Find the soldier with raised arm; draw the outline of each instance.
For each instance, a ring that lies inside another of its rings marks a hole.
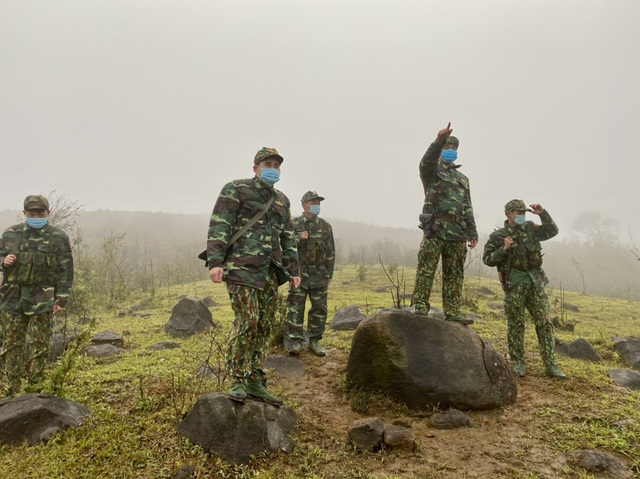
[[[418,255],[418,264],[412,302],[416,313],[428,314],[430,307],[430,297],[437,266],[442,256],[442,290],[443,308],[446,320],[470,325],[474,321],[461,315],[461,309],[464,274],[464,264],[467,253],[467,245],[471,249],[477,245],[478,237],[471,200],[469,181],[465,175],[459,172],[460,165],[455,164],[458,156],[459,140],[453,136],[450,122],[445,129],[440,130],[421,160],[419,170],[425,196],[422,214],[420,215],[421,227],[424,232]]]
[[[564,379],[566,375],[562,373],[556,364],[554,330],[548,316],[549,304],[544,288],[548,281],[542,267],[542,253],[541,242],[552,238],[558,234],[558,229],[550,215],[540,204],[532,204],[530,210],[521,199],[513,199],[505,205],[506,220],[503,227],[493,232],[485,245],[483,253],[483,262],[489,266],[496,266],[505,292],[505,307],[508,328],[507,332],[509,352],[512,359],[515,363],[514,371],[517,376],[523,377],[526,373],[526,365],[524,348],[525,326],[525,311],[529,311],[535,326],[541,355],[547,374],[553,377]],[[532,221],[526,221],[526,211],[539,215],[542,224],[537,225]]]

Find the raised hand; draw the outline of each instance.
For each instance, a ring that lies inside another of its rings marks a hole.
[[[439,131],[437,137],[436,141],[439,143],[443,143],[451,134],[452,133],[451,122],[449,122],[446,128]]]
[[[540,215],[543,211],[544,213],[544,208],[539,204],[533,204],[529,205],[531,208],[533,213],[537,215]]]

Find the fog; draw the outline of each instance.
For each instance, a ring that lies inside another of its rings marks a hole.
[[[455,136],[460,137],[459,162],[470,180],[478,228],[484,235],[503,222],[503,203],[516,197],[545,206],[560,226],[560,242],[570,234],[573,220],[587,210],[617,221],[616,234],[626,240],[640,237],[640,214],[637,207],[638,153],[632,141],[640,129],[640,95],[636,89],[640,71],[640,3],[635,0],[444,1],[260,1],[60,0],[54,1],[4,0],[0,2],[0,150],[3,168],[0,209],[19,209],[26,194],[55,191],[83,205],[86,211],[101,209],[174,213],[209,214],[222,185],[232,179],[252,176],[252,158],[261,146],[276,147],[285,158],[279,188],[291,198],[295,214],[300,214],[300,196],[310,188],[325,196],[322,216],[384,226],[415,229],[423,198],[417,164],[438,130],[451,121]]]

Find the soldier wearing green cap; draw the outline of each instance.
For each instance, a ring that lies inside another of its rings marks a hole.
[[[300,286],[300,277],[295,236],[292,225],[289,199],[273,186],[279,179],[283,158],[276,149],[264,147],[254,157],[254,178],[234,180],[223,187],[215,205],[209,223],[206,258],[211,280],[215,283],[225,281],[235,316],[229,350],[226,360],[228,370],[233,381],[229,394],[232,399],[241,402],[249,396],[276,405],[282,404],[282,400],[270,394],[265,387],[266,381],[264,366],[266,355],[267,337],[275,316],[278,286],[290,281],[293,287]]]
[[[304,334],[303,327],[306,298],[309,297],[311,307],[308,313],[308,328],[309,348],[316,356],[325,356],[326,353],[319,343],[323,336],[328,312],[327,304],[329,283],[332,278],[335,264],[335,250],[334,239],[331,224],[319,217],[320,211],[320,204],[325,198],[320,196],[314,191],[307,191],[302,198],[303,215],[293,218],[293,224],[296,235],[301,273],[301,282],[299,287],[291,287],[287,300],[288,312],[287,318],[288,334],[292,342],[290,353],[296,355],[300,353],[304,346]]]
[[[6,392],[6,397],[13,397],[21,391],[23,378],[27,378],[28,390],[37,391],[41,384],[53,330],[53,315],[62,311],[67,302],[73,282],[73,261],[69,238],[65,232],[49,224],[49,202],[45,197],[38,195],[26,196],[23,205],[26,222],[9,227],[4,231],[0,240],[0,268],[4,274],[0,291],[0,314],[4,337],[0,354],[8,386]],[[31,345],[26,347],[28,337]]]
[[[455,164],[460,140],[452,136],[451,122],[447,127],[439,131],[435,140],[429,147],[419,165],[420,176],[423,186],[425,197],[422,213],[420,217],[421,227],[424,232],[418,255],[418,264],[412,302],[417,314],[428,314],[430,307],[430,296],[436,271],[441,256],[442,258],[442,285],[443,307],[446,320],[469,324],[474,322],[461,314],[462,295],[464,276],[464,264],[467,253],[467,247],[474,248],[477,244],[478,238],[471,200],[469,181],[467,177],[458,171],[460,165]]]
[[[505,292],[505,309],[507,317],[509,354],[515,363],[514,371],[517,376],[526,376],[526,367],[524,347],[525,327],[525,311],[529,310],[535,326],[541,355],[547,374],[557,378],[567,378],[557,366],[555,356],[555,343],[553,326],[548,316],[549,304],[544,288],[548,281],[542,269],[542,249],[540,243],[557,235],[558,229],[550,215],[540,204],[532,204],[530,210],[521,199],[514,199],[505,204],[506,220],[503,227],[493,232],[485,245],[483,253],[483,262],[489,266],[496,266]],[[542,224],[538,225],[531,221],[526,221],[525,212],[531,212],[540,216]]]

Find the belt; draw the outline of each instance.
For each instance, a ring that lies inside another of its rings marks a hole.
[[[441,220],[451,222],[458,222],[463,220],[464,218],[461,216],[445,213],[438,213],[434,215],[434,216],[436,220]]]

